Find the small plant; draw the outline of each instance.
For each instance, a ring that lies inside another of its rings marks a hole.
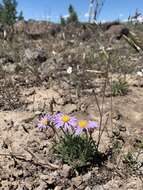
[[[114,162],[121,151],[122,147],[122,143],[121,145],[120,141],[115,140],[117,141],[113,142],[112,151],[111,158]]]
[[[76,118],[66,114],[60,113],[57,114],[53,116],[47,115],[42,116],[39,121],[38,124],[39,129],[45,129],[51,127],[57,135],[58,137],[58,142],[56,142],[56,144],[54,148],[57,155],[63,162],[68,164],[77,169],[90,164],[94,162],[94,163],[98,164],[102,162],[102,154],[98,151],[96,143],[92,138],[92,133],[94,129],[98,127],[98,126],[97,122],[93,121],[83,120],[79,120]],[[59,130],[61,130],[62,134],[63,135],[60,135]]]
[[[66,24],[66,19],[65,18],[61,16],[60,19],[60,24],[63,26],[67,25]]]
[[[62,138],[59,145],[57,145],[56,150],[59,156],[63,161],[63,162],[68,164],[74,167],[75,168],[77,168],[88,165],[89,163],[96,162],[97,156],[98,158],[98,153],[97,148],[92,139],[88,138],[87,137],[83,135],[84,136],[76,136],[69,134],[68,134],[63,137],[65,138]]]
[[[121,96],[126,95],[128,92],[128,86],[127,82],[121,79],[117,80],[119,81],[113,81],[111,89],[112,89],[112,95],[115,96],[119,96],[117,95]]]
[[[128,165],[129,167],[133,168],[137,163],[132,153],[130,152],[128,152],[126,156],[124,158],[124,163]]]
[[[78,17],[76,12],[73,6],[71,5],[69,5],[69,10],[68,8],[69,13],[69,17],[67,19],[67,23],[78,23]]]

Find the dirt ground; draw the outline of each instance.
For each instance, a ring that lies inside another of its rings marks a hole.
[[[0,155],[1,159],[0,166],[0,170],[1,174],[0,178],[1,189],[46,189],[61,188],[65,189],[78,183],[80,184],[79,189],[89,188],[94,189],[134,189],[141,190],[143,186],[141,178],[136,176],[137,175],[128,178],[123,172],[122,176],[113,172],[114,164],[107,165],[106,167],[110,170],[106,171],[105,168],[101,168],[101,176],[98,176],[96,167],[89,171],[90,179],[84,179],[85,175],[80,175],[82,179],[81,184],[78,181],[74,182],[66,177],[62,177],[63,167],[58,161],[53,159],[50,150],[54,133],[49,129],[42,132],[36,127],[36,122],[38,118],[38,112],[40,112],[41,106],[45,104],[47,108],[51,99],[53,96],[59,105],[54,107],[55,110],[66,110],[66,113],[74,112],[71,113],[79,117],[98,118],[97,106],[93,96],[86,97],[81,99],[82,110],[77,111],[77,104],[67,104],[63,105],[63,98],[58,92],[51,89],[33,88],[28,90],[31,92],[35,91],[34,95],[27,95],[24,98],[27,103],[27,111],[0,111],[0,121],[1,125],[0,130],[0,147],[1,151]],[[143,128],[142,124],[143,120],[143,115],[142,111],[143,107],[142,100],[143,88],[132,87],[128,95],[124,97],[115,97],[112,101],[114,114],[112,124],[109,120],[107,127],[107,131],[104,132],[101,141],[100,148],[103,152],[112,144],[111,140],[112,130],[114,131],[116,137],[123,145],[120,154],[120,160],[129,150],[133,149],[133,144],[135,144],[137,140],[142,139],[143,132]],[[104,106],[104,116],[105,118],[110,111],[111,102],[110,98],[106,98]],[[97,129],[93,134],[96,141],[98,133]],[[94,177],[102,181],[98,183],[94,182]],[[122,165],[119,160],[119,169],[122,170]],[[101,184],[105,177],[105,183]],[[117,118],[120,114],[120,119]],[[90,181],[92,182],[90,187]],[[23,94],[25,94],[24,90]]]
[[[65,28],[53,36],[48,36],[48,39],[35,39],[19,35],[11,42],[1,40],[0,51],[0,155],[0,190],[87,190],[143,190],[143,76],[136,76],[137,71],[143,70],[142,63],[142,54],[134,50],[126,43],[124,39],[117,41],[111,31],[110,37],[114,37],[112,44],[107,44],[108,38],[102,39],[104,36],[98,33],[96,27],[87,25],[87,32],[83,31],[82,26],[78,27],[73,26]],[[99,146],[99,150],[106,155],[106,160],[102,166],[95,165],[81,171],[77,171],[60,160],[53,151],[53,146],[55,138],[55,134],[51,128],[40,130],[36,126],[38,121],[39,115],[43,113],[55,113],[59,111],[75,116],[80,119],[85,119],[96,120],[99,124],[101,120],[98,107],[103,108],[101,131],[99,127],[92,134],[94,141],[98,141],[99,134],[102,130],[102,134]],[[103,94],[107,66],[108,66],[111,77],[117,79],[119,76],[126,77],[129,87],[128,94],[121,96],[112,96],[109,83],[107,86],[107,91]],[[97,42],[97,36],[104,45],[110,57],[111,62],[107,64],[103,54],[102,49]],[[71,76],[66,72],[70,65],[73,68]]]

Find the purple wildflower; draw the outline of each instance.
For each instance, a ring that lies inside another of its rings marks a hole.
[[[45,129],[49,127],[50,127],[50,123],[52,119],[52,116],[49,115],[46,115],[42,116],[39,120],[38,125],[37,125],[39,129]]]
[[[71,126],[75,127],[76,123],[76,121],[77,121],[75,117],[72,117],[66,114],[60,113],[58,113],[55,117],[54,121],[55,127],[60,128],[60,127],[64,127],[66,129],[70,126]]]
[[[79,120],[77,124],[76,128],[75,132],[76,130],[75,134],[78,135],[82,133],[84,131],[90,130],[91,129],[99,127],[98,126],[97,122],[93,121],[81,120]]]

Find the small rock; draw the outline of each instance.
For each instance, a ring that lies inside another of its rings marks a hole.
[[[41,176],[40,174],[40,179],[44,181],[46,180],[46,182],[49,178],[49,175],[46,175],[42,174]]]
[[[86,182],[90,181],[88,180],[91,179],[91,172],[88,173],[82,176],[83,177],[83,181]]]
[[[48,184],[50,185],[55,183],[56,181],[56,179],[51,176],[50,176],[48,180],[47,181]]]
[[[62,190],[62,186],[57,186],[53,189],[56,190]]]
[[[72,186],[66,189],[67,190],[76,190],[72,187],[74,186]]]
[[[14,172],[14,176],[17,177],[23,177],[23,171],[22,170],[18,170]]]
[[[95,186],[91,189],[94,190],[104,190],[103,186],[99,185]]]
[[[75,186],[78,187],[81,185],[83,180],[81,176],[77,176],[77,177],[72,178],[72,181]]]
[[[114,168],[114,164],[110,162],[108,162],[107,165],[108,170],[113,170]]]
[[[56,180],[54,176],[45,175],[41,175],[40,177],[41,179],[46,181],[46,183],[50,185],[55,183]]]
[[[35,94],[35,90],[33,89],[30,90],[25,92],[24,95],[26,96],[30,96]]]
[[[66,104],[64,107],[64,112],[68,114],[69,114],[77,110],[77,105],[73,104]]]
[[[90,187],[86,187],[85,190],[91,190],[91,188]]]
[[[43,112],[39,111],[36,111],[35,114],[35,116],[37,116],[41,114]]]
[[[136,80],[138,79],[134,80],[131,84],[132,86],[137,87],[143,87],[143,81],[141,80]]]
[[[42,181],[38,187],[34,189],[37,190],[46,190],[48,188],[47,183],[46,183]]]
[[[73,168],[72,168],[66,164],[64,164],[63,167],[62,176],[65,176],[63,177],[68,178],[72,176],[73,174]]]

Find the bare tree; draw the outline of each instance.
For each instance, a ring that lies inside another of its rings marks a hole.
[[[105,2],[105,0],[90,0],[89,9],[89,22],[96,22],[97,20],[97,18],[101,12],[102,9]]]

